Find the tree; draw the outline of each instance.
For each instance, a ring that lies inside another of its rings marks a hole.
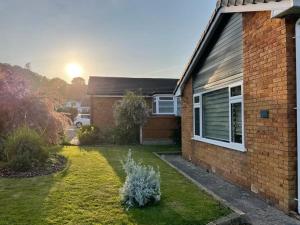
[[[68,98],[74,100],[80,101],[84,98],[86,97],[87,85],[86,87],[85,80],[83,78],[79,77],[74,77],[72,81],[70,86],[69,87],[68,94]]]
[[[147,104],[146,100],[140,95],[133,92],[127,92],[123,98],[114,105],[114,116],[117,127],[122,130],[129,133],[131,132],[135,132],[140,133],[140,144],[142,141],[142,128],[143,126],[146,122],[149,116],[150,112],[149,106]]]
[[[25,125],[35,130],[44,137],[50,143],[58,143],[60,136],[68,122],[67,118],[54,110],[54,105],[52,99],[48,98],[45,96],[41,96],[27,87],[23,77],[17,75],[10,69],[0,67],[0,136],[5,136],[10,132],[21,126]]]
[[[74,86],[85,86],[85,80],[81,77],[76,77],[72,79],[71,84]]]

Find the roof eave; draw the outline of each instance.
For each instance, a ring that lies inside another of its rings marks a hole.
[[[200,54],[205,47],[210,36],[213,32],[214,29],[222,14],[220,10],[222,8],[218,7],[214,12],[210,21],[204,34],[198,43],[185,69],[183,74],[177,84],[173,93],[173,94],[177,96],[181,96],[182,92],[182,86],[185,84],[189,77],[189,75],[188,75],[191,71]]]
[[[213,14],[212,18],[203,36],[198,43],[196,48],[179,81],[174,91],[174,95],[179,96],[182,94],[183,86],[188,79],[194,63],[197,61],[198,57],[204,48],[205,48],[208,37],[213,33],[215,25],[221,16],[228,13],[248,12],[261,11],[271,11],[273,17],[282,17],[288,13],[292,13],[292,10],[299,9],[300,14],[300,0],[292,0],[290,1],[271,2],[265,3],[260,3],[245,5],[235,6],[223,7],[219,5],[217,7]],[[276,11],[279,14],[273,16]]]
[[[221,13],[228,13],[247,12],[264,11],[268,11],[281,10],[286,9],[292,7],[294,2],[300,0],[293,0],[289,1],[280,1],[264,3],[262,2],[254,4],[239,5],[235,6],[222,7],[221,11],[223,12]]]
[[[292,2],[291,0],[291,5],[288,7],[280,9],[272,10],[272,18],[282,18],[289,15],[300,14],[300,0],[293,0]]]

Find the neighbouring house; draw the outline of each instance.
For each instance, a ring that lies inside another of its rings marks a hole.
[[[250,190],[286,212],[296,210],[300,193],[300,174],[297,170],[297,157],[300,157],[300,122],[297,127],[297,113],[300,120],[300,53],[300,2],[287,0],[270,0],[226,1],[219,1],[210,21],[195,50],[175,90],[176,96],[181,96],[182,104],[182,153],[184,158],[194,163],[205,167],[214,173],[218,174],[231,181]],[[298,140],[298,155],[297,152],[297,138]]]
[[[174,97],[173,92],[179,79],[132,78],[124,77],[102,77],[90,76],[88,84],[88,89],[87,93],[90,97],[91,111],[91,123],[102,130],[116,125],[115,124],[113,114],[113,107],[116,102],[122,99],[122,98],[127,91],[131,91],[141,93],[145,98],[152,110],[152,114],[142,129],[142,139],[143,144],[168,143],[172,143],[173,141],[172,137],[176,129],[178,129],[178,117],[180,114],[180,98]]]
[[[86,99],[84,99],[80,101],[76,100],[67,100],[64,105],[65,108],[76,108],[78,112],[79,113],[88,114],[90,111],[89,101]]]

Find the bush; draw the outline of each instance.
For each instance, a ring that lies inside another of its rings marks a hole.
[[[5,152],[8,163],[8,166],[12,169],[16,171],[25,171],[29,170],[34,167],[43,165],[45,163],[49,156],[48,152],[45,147],[45,143],[39,134],[35,131],[27,127],[22,127],[17,129],[12,133],[8,136],[5,142]]]
[[[126,179],[124,184],[120,191],[121,199],[123,204],[128,208],[137,206],[138,207],[143,207],[151,203],[154,203],[160,201],[161,194],[160,189],[160,173],[155,171],[152,166],[144,166],[140,163],[136,163],[133,159],[131,155],[131,151],[129,151],[127,159],[123,165],[126,175]]]
[[[150,114],[150,110],[148,105],[144,97],[142,97],[142,94],[131,92],[127,92],[125,96],[119,101],[114,105],[114,117],[116,126],[118,130],[116,130],[117,136],[124,140],[123,134],[130,134],[125,140],[130,143],[130,142],[135,143],[139,138],[139,132],[140,128],[145,124]]]
[[[57,112],[61,112],[66,113],[70,115],[70,118],[73,122],[75,118],[78,114],[78,110],[77,108],[67,107],[63,107],[65,108],[61,108],[57,109]]]
[[[128,130],[124,129],[121,127],[118,126],[111,129],[111,139],[113,143],[111,144],[118,144],[122,145],[127,144],[138,144],[139,142],[139,129],[137,128],[133,128]]]
[[[99,142],[99,132],[98,128],[97,128],[93,126],[82,126],[79,130],[77,134],[78,139],[80,143],[80,145],[90,145],[95,144]]]
[[[22,72],[18,73],[15,69],[0,64],[0,118],[0,135],[5,135],[14,131],[17,127],[24,126],[28,126],[38,132],[45,140],[48,144],[57,144],[60,139],[59,133],[63,131],[70,123],[69,119],[61,113],[59,113],[54,110],[56,105],[58,104],[57,100],[57,96],[50,97],[41,90],[33,91],[29,81],[28,83]]]

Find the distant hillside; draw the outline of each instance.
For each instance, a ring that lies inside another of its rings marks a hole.
[[[78,84],[78,80],[81,78],[74,79],[75,81],[74,83],[70,84],[63,80],[59,78],[54,78],[50,79],[45,76],[39,74],[27,69],[23,68],[19,66],[14,66],[7,64],[0,63],[0,71],[5,72],[12,73],[15,77],[23,80],[27,88],[34,92],[38,94],[52,99],[59,104],[63,103],[65,100],[72,99],[77,100],[81,100],[86,98],[86,86],[84,81]]]

